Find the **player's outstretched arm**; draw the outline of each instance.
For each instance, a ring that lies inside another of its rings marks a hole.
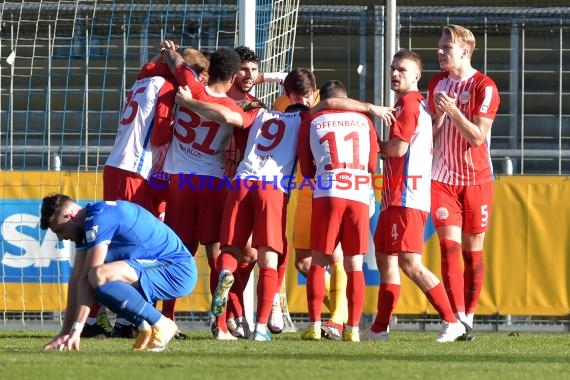
[[[69,339],[69,333],[72,328],[77,309],[78,289],[78,283],[82,271],[85,255],[85,251],[81,250],[77,250],[73,267],[68,285],[67,298],[67,302],[64,321],[60,333],[54,337],[51,341],[44,345],[44,350],[63,350],[63,344]]]
[[[357,112],[368,113],[381,119],[388,125],[392,125],[395,121],[395,118],[393,114],[394,108],[390,107],[379,106],[369,103],[361,102],[351,98],[329,98],[322,101],[311,109],[312,113],[318,112],[327,109],[346,111],[353,111]]]
[[[179,54],[177,50],[177,46],[174,42],[169,40],[166,40],[161,43],[160,49],[162,57],[169,67],[174,74],[176,72],[176,68],[185,64],[184,58]]]
[[[223,105],[209,102],[200,101],[193,99],[192,94],[188,86],[179,86],[176,96],[176,103],[181,106],[188,108],[210,120],[216,121],[220,123],[243,129],[244,125],[243,115]]]

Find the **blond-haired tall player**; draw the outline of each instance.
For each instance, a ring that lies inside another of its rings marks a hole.
[[[493,171],[490,156],[490,130],[496,115],[500,101],[498,90],[493,80],[472,67],[471,60],[476,44],[475,38],[470,30],[458,25],[447,25],[443,29],[438,45],[438,56],[440,67],[443,71],[432,78],[428,86],[428,105],[433,118],[434,142],[434,158],[432,170],[432,197],[431,212],[440,242],[442,278],[454,312],[467,328],[466,340],[475,339],[471,332],[474,315],[483,284],[484,276],[483,244],[491,213],[493,194]],[[463,255],[464,271],[460,266]]]

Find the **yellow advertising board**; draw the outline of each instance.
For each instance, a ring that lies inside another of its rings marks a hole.
[[[570,221],[570,182],[566,177],[554,176],[499,177],[495,183],[495,196],[490,228],[485,244],[486,278],[477,314],[566,315],[570,314],[570,238],[566,232]],[[39,208],[42,197],[52,192],[63,192],[84,204],[102,199],[102,177],[100,173],[41,172],[1,172],[0,177],[0,248],[0,309],[8,311],[36,311],[63,310],[65,303],[66,287],[74,257],[74,247],[68,242],[59,242],[51,232],[39,230]],[[207,311],[209,307],[209,271],[205,256],[201,250],[198,255],[199,280],[194,293],[178,301],[176,311]],[[286,280],[286,286],[289,310],[294,313],[307,313],[305,279],[296,272],[294,264],[294,252],[291,252]],[[395,313],[405,314],[436,313],[429,305],[425,296],[408,279],[404,279],[401,296]],[[375,313],[379,278],[373,254],[365,257],[365,276],[367,285],[365,313]],[[424,263],[440,277],[438,240],[432,224],[428,222],[425,239]],[[289,204],[289,237],[296,200],[294,195]]]

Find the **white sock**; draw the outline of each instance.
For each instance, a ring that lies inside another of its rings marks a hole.
[[[321,327],[321,321],[314,321],[316,322],[311,322],[310,321],[309,326],[314,326],[316,329],[320,329]]]
[[[151,330],[151,326],[150,325],[147,321],[143,321],[138,327],[138,330],[141,331],[149,331]]]
[[[267,324],[261,324],[257,323],[255,329],[255,331],[259,332],[261,334],[266,334],[267,332]]]
[[[465,322],[471,327],[473,327],[474,315],[474,313],[466,313],[466,317]]]
[[[277,292],[274,297],[273,304],[278,305],[280,305],[280,294],[281,293]]]
[[[358,333],[359,331],[359,327],[357,326],[347,326],[347,330],[349,330],[355,333]]]
[[[167,318],[163,315],[161,315],[161,316],[157,322],[153,325],[151,326],[154,327],[159,327],[165,323]]]
[[[465,312],[458,312],[456,313],[455,314],[456,318],[460,321],[466,322],[466,316]]]

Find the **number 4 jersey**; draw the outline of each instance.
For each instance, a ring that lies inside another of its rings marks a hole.
[[[328,110],[315,113],[311,119],[303,123],[299,139],[299,157],[301,161],[301,168],[304,176],[315,176],[315,187],[312,198],[327,197],[334,197],[352,200],[369,204],[370,173],[376,169],[379,148],[377,135],[370,119],[362,113],[342,111],[334,111]]]

